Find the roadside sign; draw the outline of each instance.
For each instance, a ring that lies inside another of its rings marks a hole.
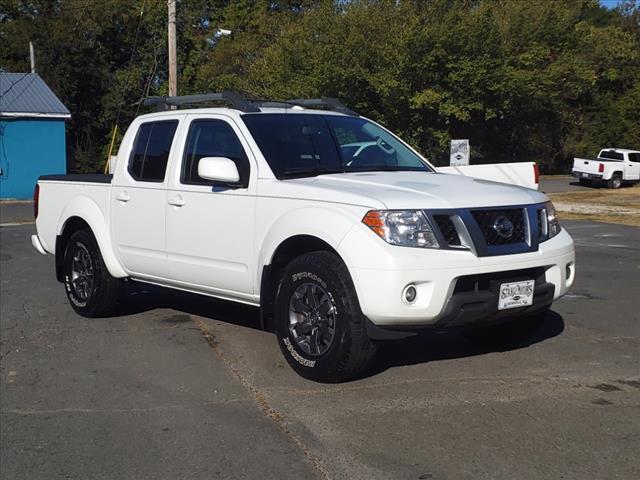
[[[469,165],[470,150],[469,141],[468,139],[451,139],[450,162],[450,166],[460,166]]]

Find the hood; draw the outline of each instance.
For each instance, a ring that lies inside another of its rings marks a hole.
[[[316,177],[275,181],[268,190],[267,195],[358,205],[381,209],[433,209],[487,207],[533,204],[548,201],[547,196],[535,190],[490,181],[455,175],[421,172],[361,172],[355,173],[323,175]]]

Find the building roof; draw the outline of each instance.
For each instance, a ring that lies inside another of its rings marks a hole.
[[[70,112],[37,73],[10,73],[0,71],[0,117],[37,117],[60,118],[70,118]]]

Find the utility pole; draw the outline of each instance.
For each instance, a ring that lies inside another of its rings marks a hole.
[[[30,57],[31,73],[36,73],[35,62],[35,55],[33,43],[30,41],[29,43]]]
[[[169,96],[177,96],[177,63],[176,40],[176,0],[168,0],[168,42],[169,64]]]

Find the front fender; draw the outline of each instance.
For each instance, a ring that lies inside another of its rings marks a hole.
[[[275,252],[282,243],[291,237],[303,235],[313,236],[329,244],[346,261],[340,248],[341,241],[364,214],[366,208],[354,207],[354,212],[333,206],[326,206],[322,208],[314,207],[302,207],[285,213],[279,217],[267,228],[266,233],[262,237],[262,242],[259,246],[255,291],[259,293],[261,280],[260,273],[264,266],[270,265]]]
[[[91,229],[100,249],[105,264],[110,274],[116,278],[122,278],[128,276],[120,263],[114,254],[110,235],[106,220],[102,211],[95,201],[87,196],[80,196],[75,198],[65,206],[58,220],[57,236],[61,235],[68,220],[73,217],[78,217],[85,221]]]

